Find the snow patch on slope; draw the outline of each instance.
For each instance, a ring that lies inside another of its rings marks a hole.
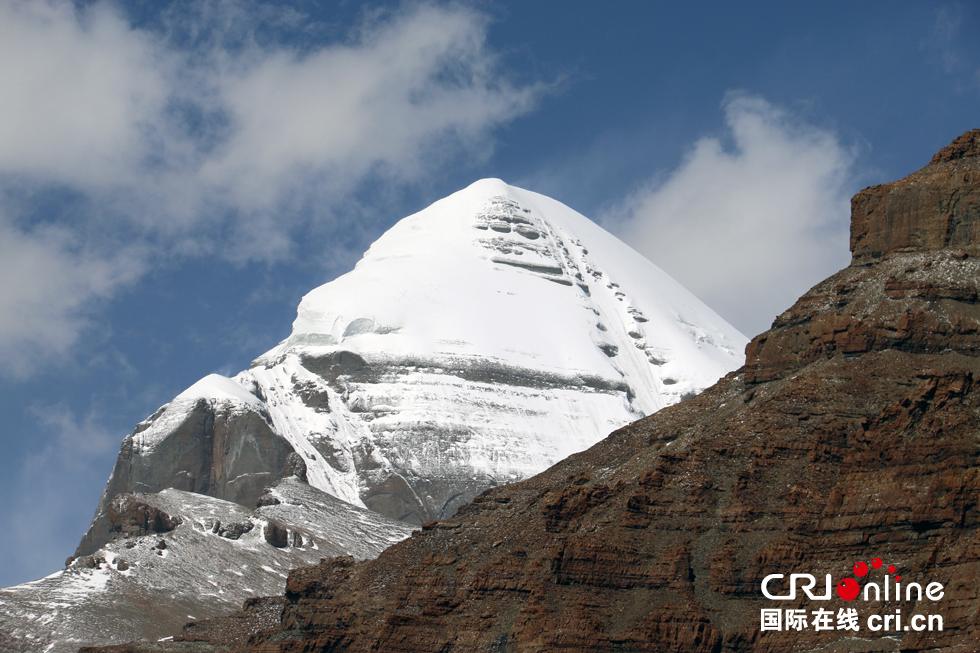
[[[260,400],[234,380],[217,374],[210,374],[192,385],[176,397],[173,401],[182,401],[195,400],[201,398],[237,402],[256,407],[262,406]]]

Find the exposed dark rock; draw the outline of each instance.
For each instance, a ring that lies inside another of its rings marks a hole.
[[[153,533],[163,533],[171,531],[179,525],[182,521],[179,516],[172,516],[130,494],[119,494],[111,501],[108,507],[108,520],[110,532],[118,532],[127,537],[133,537]]]
[[[114,470],[100,500],[100,504],[89,530],[79,545],[76,556],[91,553],[110,539],[109,505],[116,495],[135,491],[152,492],[172,488],[208,495],[250,507],[255,506],[265,487],[276,479],[278,471],[286,467],[289,454],[295,453],[289,443],[272,429],[267,416],[246,405],[201,399],[194,403],[170,404],[138,427],[133,434],[124,439]],[[154,421],[166,418],[172,415],[181,421],[160,441],[148,446],[145,441]]]
[[[342,376],[355,374],[362,371],[368,366],[366,361],[360,356],[350,351],[332,352],[323,356],[313,356],[305,355],[301,357],[301,363],[308,370],[315,373],[337,389],[342,392],[344,387],[337,384],[337,379]]]
[[[294,382],[294,389],[302,399],[304,404],[319,413],[325,413],[330,412],[329,397],[327,390],[314,382],[306,381],[304,382]]]
[[[278,478],[284,478],[290,476],[294,476],[303,482],[308,482],[307,475],[307,466],[305,461],[299,453],[293,452],[287,456],[286,461],[282,469],[278,474]]]
[[[232,522],[221,525],[219,521],[218,526],[217,534],[222,537],[232,540],[236,540],[246,533],[250,532],[254,528],[254,524],[250,521],[245,521],[241,522]]]
[[[614,357],[618,355],[618,346],[607,343],[601,343],[596,346],[607,356],[610,357]]]
[[[233,615],[188,623],[183,629],[182,633],[174,637],[174,642],[204,642],[212,644],[237,645],[245,644],[250,636],[279,624],[286,599],[282,596],[275,597],[259,597],[248,599],[244,604],[242,611]]]
[[[256,506],[257,508],[265,506],[269,506],[278,505],[281,503],[280,499],[270,492],[272,491],[267,488],[266,492],[258,500]]]
[[[265,527],[264,534],[265,540],[272,546],[278,548],[284,548],[288,546],[289,542],[289,533],[285,526],[271,519]]]
[[[74,559],[72,563],[74,565],[81,568],[86,568],[90,569],[95,568],[98,566],[96,561],[93,556],[81,556]]]

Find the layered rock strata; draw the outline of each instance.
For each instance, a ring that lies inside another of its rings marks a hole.
[[[944,249],[961,249],[971,256],[980,255],[980,226],[975,219],[980,201],[980,165],[977,158],[980,151],[980,128],[962,135],[936,154],[928,166],[904,179],[892,183],[870,187],[857,194],[852,200],[851,247],[854,265],[876,261],[894,252],[908,252]]]
[[[855,199],[854,264],[812,289],[749,346],[746,365],[700,395],[619,430],[596,445],[523,482],[487,491],[447,520],[426,524],[420,532],[368,562],[336,557],[290,573],[281,626],[252,638],[243,651],[644,651],[729,652],[977,650],[980,570],[980,357],[980,262],[973,257],[980,219],[975,132],[964,136],[913,177],[864,191]],[[939,583],[941,594],[846,601],[836,593],[822,600],[824,575],[865,585]],[[761,593],[762,580],[771,573],[785,576],[769,588],[784,593],[793,572],[818,578],[816,599],[799,592],[794,600],[770,600]],[[798,630],[763,630],[762,611],[802,610],[808,624]],[[843,629],[836,615],[854,608],[857,630]],[[885,563],[858,577],[852,566],[878,558]],[[815,628],[818,609],[833,614],[829,628]],[[942,627],[916,630],[929,616],[942,618]],[[916,198],[936,198],[939,206],[957,206],[947,214]],[[906,215],[901,228],[878,223]]]

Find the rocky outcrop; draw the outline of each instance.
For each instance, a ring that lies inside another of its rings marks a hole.
[[[108,510],[108,519],[111,532],[121,533],[125,537],[133,537],[156,533],[165,533],[174,530],[183,520],[178,516],[171,516],[164,511],[134,495],[122,494],[115,497],[110,503]]]
[[[888,350],[928,353],[955,351],[973,357],[980,349],[980,313],[969,308],[980,301],[977,286],[980,263],[974,258],[980,251],[980,130],[972,130],[935,155],[927,167],[896,182],[870,187],[857,194],[852,201],[851,266],[814,287],[786,312],[777,317],[771,330],[754,338],[746,348],[745,379],[750,384],[778,379],[818,360]]]
[[[489,490],[447,520],[426,524],[420,532],[368,562],[336,557],[290,573],[280,627],[254,636],[242,650],[266,653],[293,651],[669,651],[730,652],[975,650],[980,636],[980,545],[980,450],[975,443],[980,427],[980,310],[977,299],[980,268],[974,259],[980,218],[967,200],[979,192],[972,134],[911,178],[863,192],[856,201],[854,264],[809,292],[749,346],[746,366],[704,393],[613,433],[595,446],[524,482]],[[865,585],[940,583],[942,597],[845,599],[836,593],[821,599],[824,575]],[[792,600],[771,600],[760,591],[764,577],[781,573],[780,595],[794,572],[819,578],[814,599],[800,591]],[[786,609],[805,611],[807,626],[788,632],[781,624]],[[781,630],[762,630],[761,610],[779,610]],[[837,614],[855,608],[858,630],[844,630]],[[959,206],[937,218],[921,198],[934,198],[940,207]],[[818,630],[814,621],[816,610],[829,610],[831,627]],[[877,559],[885,562],[858,576],[853,565]],[[942,618],[942,628],[915,630],[929,616]],[[876,622],[868,617],[899,613],[901,622]]]
[[[891,256],[872,266],[853,265],[814,287],[788,311],[777,317],[771,330],[754,338],[746,348],[745,382],[749,385],[785,378],[816,362],[842,356],[854,357],[880,351],[900,351],[917,354],[939,354],[953,352],[972,357],[980,353],[980,299],[976,282],[980,275],[980,260],[966,255],[962,249],[945,249]],[[973,218],[980,225],[980,213]]]
[[[266,487],[278,478],[293,474],[301,474],[305,480],[305,463],[289,456],[295,453],[291,445],[271,427],[269,416],[243,402],[202,398],[178,400],[164,407],[137,427],[133,434],[124,439],[113,472],[103,493],[94,519],[76,552],[78,556],[90,554],[112,538],[110,506],[115,496],[135,492],[156,492],[171,488],[207,495],[253,508]],[[166,431],[160,441],[152,441],[156,431]]]
[[[897,182],[870,187],[857,194],[852,201],[851,246],[853,264],[865,264],[879,260],[891,253],[932,251],[946,248],[961,249],[972,256],[980,255],[980,181],[980,130],[972,130],[953,141],[951,145],[938,152],[925,168]]]
[[[324,556],[348,555],[361,561],[411,534],[409,526],[343,502],[289,476],[271,485],[264,496],[274,500],[254,510],[204,495],[169,489],[159,493],[118,495],[108,506],[113,539],[93,554],[72,559],[65,570],[31,583],[0,590],[0,651],[15,653],[74,653],[81,645],[116,644],[139,638],[154,640],[176,635],[186,650],[196,650],[219,637],[242,644],[249,636],[278,622],[283,602],[257,598],[282,594],[289,569],[318,562]],[[237,617],[211,620],[239,609],[244,601],[246,610]]]

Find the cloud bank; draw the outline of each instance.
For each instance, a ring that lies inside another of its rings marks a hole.
[[[263,12],[243,11],[238,2],[188,4],[197,11],[194,38],[179,38],[188,26],[175,17],[155,28],[134,27],[114,4],[104,1],[78,8],[66,0],[14,0],[0,5],[0,250],[10,256],[0,262],[0,367],[29,374],[28,361],[61,354],[80,336],[93,303],[132,283],[158,259],[213,252],[233,260],[274,260],[287,256],[295,238],[317,220],[329,219],[344,199],[369,180],[406,185],[463,156],[482,157],[492,150],[492,130],[533,108],[546,85],[512,85],[496,70],[496,54],[486,46],[487,16],[462,6],[412,4],[395,11],[368,15],[352,32],[315,46],[298,47],[299,40],[258,38],[240,19]],[[37,198],[53,192],[75,196],[71,210],[39,210]]]
[[[850,177],[854,156],[832,132],[815,127],[758,97],[738,93],[727,95],[723,105],[727,130],[724,139],[706,136],[697,141],[679,168],[662,179],[651,181],[605,218],[605,222],[629,244],[665,270],[749,337],[768,329],[776,315],[785,310],[811,286],[849,263],[848,249]]]

